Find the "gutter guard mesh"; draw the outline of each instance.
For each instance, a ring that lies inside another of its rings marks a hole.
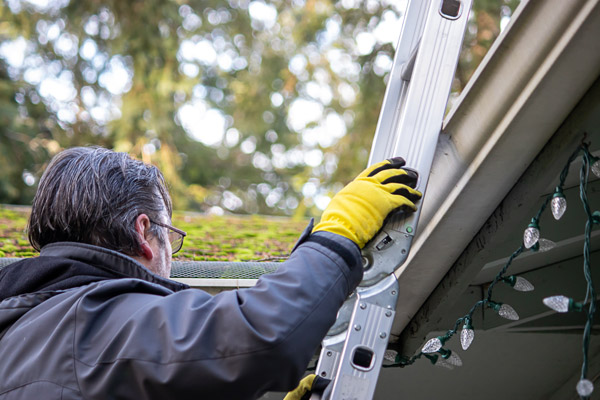
[[[172,264],[171,278],[219,279],[256,279],[265,274],[275,272],[281,264],[280,262],[229,262],[207,261],[173,261]],[[12,263],[22,260],[21,258],[0,258],[0,270],[4,267]]]
[[[171,273],[171,278],[188,278],[211,279],[256,279],[265,274],[275,272],[282,263],[276,262],[220,262],[214,261],[208,262],[188,261],[180,262],[174,261]]]

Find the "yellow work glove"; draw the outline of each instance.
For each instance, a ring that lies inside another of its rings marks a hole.
[[[326,231],[341,235],[355,242],[361,249],[381,228],[386,217],[393,211],[400,208],[406,208],[416,210],[415,202],[421,198],[422,194],[414,188],[417,182],[418,175],[410,170],[404,170],[405,161],[400,156],[373,165],[365,170],[350,183],[334,196],[327,208],[323,212],[320,222],[314,227],[313,232]]]
[[[317,393],[322,394],[325,389],[330,382],[330,380],[321,377],[314,374],[310,374],[302,379],[299,384],[297,388],[290,392],[285,396],[284,400],[308,400],[313,393]]]

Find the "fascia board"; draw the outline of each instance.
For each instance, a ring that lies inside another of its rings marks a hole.
[[[401,287],[393,333],[399,335],[426,300],[477,232],[583,95],[600,74],[600,52],[597,47],[600,34],[600,1],[522,1],[508,27],[486,56],[446,119],[432,168],[418,231],[408,261],[396,272]]]

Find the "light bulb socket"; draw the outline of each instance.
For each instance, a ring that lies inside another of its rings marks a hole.
[[[488,303],[488,307],[493,309],[494,311],[498,312],[503,304],[504,303],[500,303],[496,302],[490,300]]]
[[[563,193],[562,188],[559,186],[557,186],[554,193],[553,198],[560,197],[565,197]]]
[[[539,241],[539,240],[532,246],[531,246],[530,250],[534,252],[538,252],[540,248]]]
[[[410,365],[414,362],[410,358],[405,356],[401,356],[400,354],[397,354],[394,361],[394,364],[401,366],[399,367],[404,367]]]
[[[532,218],[531,222],[528,226],[528,227],[538,229],[539,231],[539,223],[537,218]]]
[[[512,275],[508,277],[503,277],[502,280],[506,283],[510,285],[512,287],[514,287],[516,283],[517,279],[517,277],[513,275]]]
[[[471,319],[467,317],[466,319],[465,317],[465,322],[462,329],[469,329],[473,330],[474,328],[471,322]]]
[[[569,298],[569,303],[568,307],[569,311],[583,312],[583,304],[581,303],[576,302],[571,298]]]
[[[592,220],[594,224],[600,224],[600,211],[594,211],[592,214]]]
[[[439,358],[439,356],[435,354],[427,354],[423,353],[423,354],[431,363],[435,365],[437,362]]]
[[[438,351],[443,359],[447,359],[451,356],[452,352],[451,350],[447,350],[447,349],[442,348],[439,350]]]
[[[507,284],[514,288],[515,285],[517,281],[517,277],[513,275],[506,277],[502,277],[502,281]],[[532,245],[532,250],[536,245],[539,249],[539,245],[537,242],[533,247]]]

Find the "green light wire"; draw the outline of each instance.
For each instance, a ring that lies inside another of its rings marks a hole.
[[[583,255],[584,261],[583,269],[587,285],[587,289],[584,304],[589,304],[583,338],[583,360],[581,374],[581,380],[587,375],[588,363],[588,352],[594,313],[596,308],[596,296],[592,280],[590,262],[590,254],[591,232],[594,223],[600,224],[600,212],[591,212],[587,198],[587,185],[590,167],[594,159],[589,150],[589,143],[582,143],[570,156],[560,175],[557,190],[562,190],[571,165],[576,158],[582,153],[582,164],[580,172],[580,198],[587,217],[585,229],[585,239]],[[492,301],[493,289],[497,283],[501,281],[515,258],[519,256],[525,249],[522,243],[519,248],[513,252],[504,266],[491,283],[488,289],[486,298],[475,303],[465,316],[458,318],[453,328],[447,331],[445,335],[441,337],[443,344],[453,336],[464,321],[472,321],[472,316],[478,307],[489,306],[497,303]],[[412,365],[417,360],[424,356],[431,360],[431,355],[420,352],[409,358],[398,355],[393,365],[383,365],[384,368],[401,367]],[[536,214],[532,219],[532,223],[538,223],[543,213],[554,196],[551,192],[546,198]],[[540,246],[534,246],[529,250],[537,251]]]
[[[583,153],[582,164],[580,172],[580,196],[587,219],[585,229],[585,238],[583,254],[584,260],[583,270],[587,285],[586,296],[584,302],[585,305],[589,300],[589,305],[586,324],[584,330],[582,349],[583,355],[583,360],[581,372],[581,380],[586,378],[588,367],[588,357],[589,343],[591,335],[591,330],[596,307],[596,296],[591,274],[590,251],[591,233],[594,223],[600,222],[595,218],[595,214],[590,209],[587,197],[587,185],[592,156],[589,151],[589,145],[584,143],[583,146]]]

